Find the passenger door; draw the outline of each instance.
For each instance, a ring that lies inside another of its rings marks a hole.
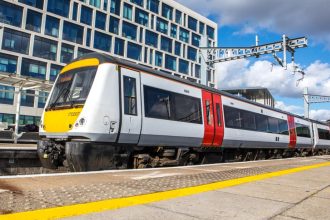
[[[121,68],[121,81],[120,79],[121,87],[121,125],[120,134],[118,142],[121,143],[137,144],[139,140],[141,129],[141,112],[140,79],[140,73],[126,68]]]
[[[223,116],[222,103],[221,96],[217,94],[213,94],[213,105],[214,119],[215,123],[214,124],[215,128],[215,132],[213,142],[213,146],[221,146],[223,141],[224,135],[224,129]]]
[[[214,123],[213,103],[212,98],[212,93],[202,90],[203,113],[204,132],[204,136],[202,144],[203,147],[212,146],[213,144],[214,134],[215,130]]]

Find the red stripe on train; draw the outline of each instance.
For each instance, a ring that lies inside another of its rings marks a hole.
[[[288,122],[289,134],[290,140],[289,144],[289,148],[295,148],[297,143],[296,127],[295,125],[294,116],[288,115]]]

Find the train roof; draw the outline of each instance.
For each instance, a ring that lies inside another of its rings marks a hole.
[[[169,74],[149,67],[126,60],[119,58],[103,53],[92,52],[94,53],[89,53],[78,58],[73,60],[72,62],[89,58],[95,58],[99,60],[100,64],[105,63],[114,63],[120,65],[126,66],[131,68],[150,73],[166,78],[183,83],[189,85],[206,90],[223,95],[228,97],[248,103],[264,108],[282,113],[294,116],[294,117],[302,119],[316,123],[327,125],[326,123],[318,121],[311,119],[307,119],[303,117],[283,110],[260,104],[261,103],[254,102],[244,98],[231,94],[230,93],[213,88],[184,79]]]

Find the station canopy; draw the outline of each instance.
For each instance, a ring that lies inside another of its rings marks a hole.
[[[24,90],[28,89],[32,89],[49,92],[51,90],[53,83],[48,81],[49,80],[44,80],[23,76],[14,74],[10,74],[2,72],[0,72],[0,84],[10,86],[16,87],[20,88]]]

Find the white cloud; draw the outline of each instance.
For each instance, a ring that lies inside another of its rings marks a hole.
[[[274,1],[268,0],[205,0],[201,3],[201,0],[177,0],[182,4],[206,16],[210,16],[211,15],[217,19],[220,26],[227,25],[239,25],[243,27],[242,33],[246,30],[267,29],[267,30],[281,34],[295,35],[306,35],[313,38],[316,41],[326,43],[330,48],[330,24],[329,26],[330,15],[329,11],[330,5],[330,0],[278,0]]]
[[[302,106],[290,105],[288,105],[282,101],[277,101],[275,105],[276,108],[299,115],[303,116],[304,114],[304,110]],[[312,119],[322,121],[326,121],[330,119],[330,110],[326,109],[319,109],[315,110],[311,110],[310,113],[309,117]]]
[[[293,76],[292,72],[292,68],[289,64],[288,70],[284,70],[281,66],[275,65],[268,61],[257,61],[251,64],[251,62],[243,59],[243,60],[232,61],[223,63],[219,63],[216,67],[217,83],[219,89],[223,89],[237,87],[263,87],[267,88],[275,95],[294,98],[302,98],[303,90],[307,86],[310,94],[325,95],[330,95],[330,64],[317,61],[311,64],[304,70],[306,74],[304,80],[300,82],[298,86],[296,84],[298,79],[301,78],[301,74],[297,73]]]
[[[275,108],[281,109],[281,110],[285,111],[299,115],[303,115],[303,109],[304,111],[303,107],[294,105],[288,105],[286,104],[282,101],[276,101],[275,106]]]
[[[320,110],[311,110],[310,113],[310,118],[317,120],[324,121],[326,121],[330,119],[330,110],[322,109],[318,109]]]

